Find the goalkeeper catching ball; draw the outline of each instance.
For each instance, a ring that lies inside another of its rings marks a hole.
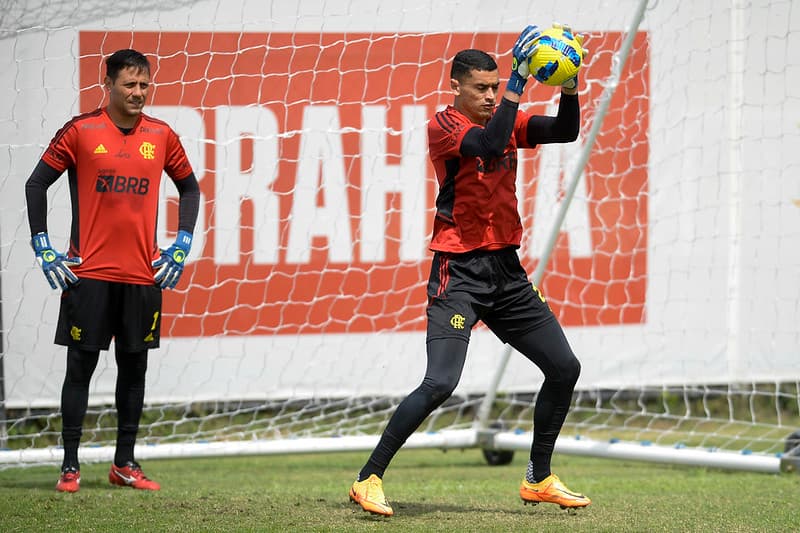
[[[67,346],[66,371],[61,394],[62,436],[64,453],[60,478],[55,488],[60,492],[77,492],[80,487],[79,444],[88,403],[89,385],[101,350],[108,350],[113,336],[117,371],[115,398],[118,417],[116,448],[109,474],[109,483],[147,490],[159,490],[159,484],[147,478],[134,457],[134,447],[143,406],[148,349],[159,347],[162,297],[162,289],[175,287],[183,270],[199,208],[200,189],[179,137],[167,124],[142,113],[150,88],[150,64],[146,57],[133,49],[118,50],[107,58],[104,86],[108,93],[108,106],[73,118],[56,133],[27,182],[25,189],[33,251],[51,288],[63,290],[54,343]],[[47,233],[47,190],[66,170],[73,212],[68,252],[56,252]],[[162,171],[172,179],[179,193],[179,229],[177,239],[166,251],[156,246],[156,227]]]
[[[567,415],[581,366],[542,293],[529,280],[517,253],[523,233],[515,189],[518,148],[535,149],[539,144],[572,142],[578,138],[580,119],[577,76],[564,82],[556,116],[531,115],[518,108],[529,74],[529,58],[537,52],[538,28],[529,25],[520,35],[513,48],[511,73],[498,104],[500,81],[496,61],[484,51],[469,49],[458,52],[451,63],[450,88],[454,103],[435,114],[428,124],[429,152],[439,185],[431,246],[434,255],[427,290],[427,369],[421,384],[400,403],[349,492],[349,498],[371,513],[389,516],[394,513],[383,492],[382,479],[390,461],[426,417],[450,396],[460,380],[472,328],[479,320],[539,368],[545,379],[537,396],[533,416],[534,428],[528,468],[520,487],[520,496],[525,503],[551,502],[566,508],[586,507],[591,499],[568,489],[550,469],[554,445]]]

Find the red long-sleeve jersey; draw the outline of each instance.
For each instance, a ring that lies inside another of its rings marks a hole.
[[[498,249],[511,246],[519,247],[522,235],[522,227],[517,205],[516,186],[517,148],[527,148],[527,129],[530,115],[523,111],[517,111],[513,132],[502,156],[488,159],[477,157],[463,156],[460,151],[461,143],[467,131],[476,126],[469,118],[451,106],[435,114],[428,124],[429,153],[439,184],[433,233],[430,249],[434,251],[461,253],[477,249]]]

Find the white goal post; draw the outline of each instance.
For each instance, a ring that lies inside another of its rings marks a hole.
[[[558,316],[583,367],[570,413],[557,446],[557,452],[769,472],[796,469],[800,422],[800,142],[800,57],[800,8],[783,0],[678,2],[575,0],[539,5],[513,0],[487,11],[479,1],[334,0],[269,3],[246,0],[161,3],[139,0],[111,15],[100,2],[16,2],[0,15],[0,108],[0,301],[2,308],[0,383],[0,467],[61,462],[59,405],[65,350],[52,344],[59,296],[47,287],[30,249],[23,185],[51,137],[70,117],[103,104],[103,59],[118,48],[134,47],[152,61],[154,88],[146,112],[169,122],[181,136],[201,185],[201,210],[190,262],[176,291],[165,295],[161,348],[150,354],[145,408],[136,453],[138,458],[370,450],[398,402],[420,382],[425,368],[424,314],[435,181],[427,156],[426,120],[449,101],[449,60],[459,49],[476,47],[496,55],[504,78],[514,40],[524,25],[564,22],[585,35],[590,55],[581,77],[582,127],[578,142],[519,152],[517,189],[525,233],[519,255]],[[530,446],[533,404],[542,378],[538,370],[480,326],[473,333],[466,368],[455,394],[409,439],[408,447],[482,448],[493,465]],[[115,364],[103,354],[93,381],[80,456],[85,462],[113,457]],[[71,210],[63,177],[49,192],[49,230],[55,246],[66,247]],[[158,241],[170,243],[177,223],[176,190],[164,184]],[[559,91],[530,82],[522,104],[535,112],[552,113]]]

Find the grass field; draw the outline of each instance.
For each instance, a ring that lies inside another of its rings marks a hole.
[[[0,531],[15,531],[503,531],[723,531],[800,531],[800,476],[733,472],[557,455],[554,460],[553,469],[573,489],[584,492],[594,500],[590,507],[571,514],[553,505],[523,506],[516,493],[527,462],[526,454],[517,452],[512,465],[488,467],[479,451],[401,450],[384,478],[385,489],[396,514],[390,518],[373,517],[348,501],[347,490],[367,453],[350,453],[167,460],[150,460],[144,465],[146,474],[162,483],[162,491],[149,493],[109,486],[107,479],[108,464],[85,464],[82,468],[82,490],[76,494],[55,493],[56,466],[0,470]]]

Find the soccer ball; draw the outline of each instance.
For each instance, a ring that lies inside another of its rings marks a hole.
[[[561,27],[555,26],[542,32],[538,42],[538,50],[530,59],[528,65],[531,76],[541,83],[551,86],[560,86],[566,81],[577,75],[582,64],[583,54],[582,46],[571,31]]]

